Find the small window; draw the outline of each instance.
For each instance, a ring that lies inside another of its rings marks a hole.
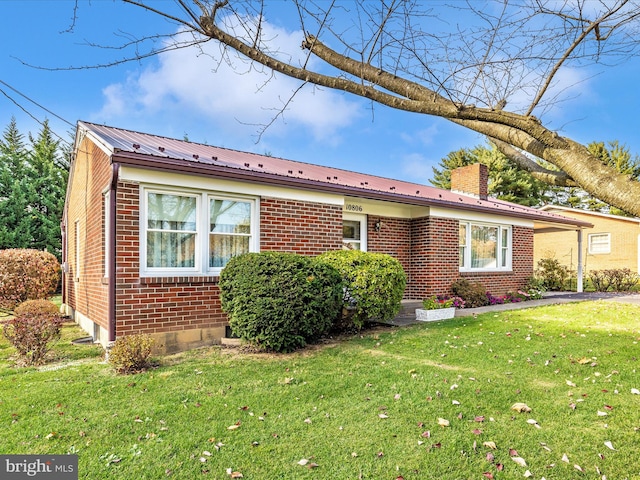
[[[601,233],[599,234],[588,234],[588,250],[590,254],[610,254],[611,248],[610,233]]]
[[[366,239],[366,215],[361,215],[343,214],[343,244],[345,249],[349,249],[365,251],[367,250]]]

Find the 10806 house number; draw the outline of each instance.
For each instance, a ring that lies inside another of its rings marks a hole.
[[[345,204],[345,210],[355,212],[361,212],[363,211],[363,207],[361,205],[353,204]]]

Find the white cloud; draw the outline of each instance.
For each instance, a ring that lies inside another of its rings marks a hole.
[[[306,85],[289,101],[301,83],[283,75],[276,75],[259,65],[253,65],[230,54],[221,58],[221,47],[212,41],[198,46],[170,51],[157,57],[157,64],[131,75],[122,82],[109,85],[103,90],[104,104],[101,110],[91,117],[98,121],[116,123],[125,119],[169,116],[200,121],[231,134],[252,135],[263,125],[269,123],[287,103],[285,112],[268,130],[268,135],[283,135],[290,127],[310,130],[315,139],[336,145],[343,139],[340,133],[360,116],[358,103],[348,101],[338,92]],[[301,32],[290,33],[265,23],[264,38],[273,38],[275,51],[284,51],[287,47],[298,51],[298,58],[293,58],[293,63],[302,62],[304,53],[299,47],[302,36]]]
[[[431,162],[424,155],[416,153],[404,155],[401,163],[402,173],[412,180],[411,182],[428,184],[429,179],[432,178],[433,172],[431,166]]]

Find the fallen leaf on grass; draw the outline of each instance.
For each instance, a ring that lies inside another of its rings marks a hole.
[[[580,466],[576,464],[574,464],[574,468],[579,471],[583,473],[584,473],[584,471],[581,466]]]
[[[237,422],[237,423],[226,428],[229,430],[234,430],[239,428],[241,424],[241,422]]]
[[[438,418],[438,424],[444,428],[444,427],[448,427],[450,424],[451,423],[447,420],[442,418]]]
[[[513,405],[512,405],[511,409],[521,413],[528,413],[532,411],[530,407],[523,403],[519,402],[518,402]]]
[[[611,441],[605,441],[604,443],[605,447],[606,445],[609,449],[614,450],[616,449],[614,448]]]
[[[484,471],[483,476],[491,480],[495,479],[494,478],[493,474],[490,472],[485,472]]]
[[[632,388],[631,390],[631,394],[640,395],[640,390],[635,388]]]
[[[566,384],[569,386],[573,387],[577,387],[575,386],[577,385],[569,380],[566,380]]]
[[[230,468],[229,467],[226,471],[230,478],[243,478],[243,474],[237,471],[234,471]]]
[[[541,427],[535,419],[528,419],[527,422],[528,423],[535,426],[537,428],[541,428]]]
[[[384,419],[389,418],[388,415],[387,415],[383,413],[382,413],[378,415],[380,417],[378,418]]]
[[[564,462],[569,463],[569,459],[567,455],[565,454],[564,453],[561,459]]]
[[[495,442],[491,441],[486,441],[488,442],[483,442],[483,446],[484,446],[493,450],[496,450],[497,448]]]
[[[600,416],[607,416],[608,414],[608,413],[601,411],[597,411],[597,415]]]
[[[475,422],[483,422],[485,418],[484,416],[476,416],[474,419]]]
[[[528,470],[526,470],[523,477],[528,478],[532,476],[532,473]]]
[[[523,467],[526,467],[527,465],[525,460],[521,457],[511,457],[512,460],[517,464]]]

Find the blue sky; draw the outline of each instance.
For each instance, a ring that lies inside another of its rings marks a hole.
[[[217,63],[209,56],[185,49],[138,63],[129,63],[105,69],[49,70],[34,68],[23,63],[50,68],[91,65],[119,58],[119,52],[87,44],[116,45],[131,34],[138,36],[154,32],[172,32],[177,27],[136,7],[106,0],[81,1],[73,24],[74,4],[73,0],[0,0],[0,17],[4,20],[0,35],[0,82],[0,89],[41,121],[47,117],[55,132],[67,139],[72,128],[52,113],[73,124],[81,120],[177,138],[187,137],[193,141],[421,183],[427,183],[432,174],[431,168],[451,151],[484,143],[481,136],[438,118],[396,111],[338,92],[308,88],[298,94],[283,119],[279,119],[258,139],[259,124],[271,120],[273,113],[297,86],[296,81],[280,76],[268,83],[266,74],[254,71],[240,75]],[[636,112],[640,106],[640,58],[634,58],[619,66],[600,71],[593,69],[566,72],[565,83],[579,82],[569,91],[568,99],[549,111],[543,119],[562,134],[581,142],[618,140],[629,147],[632,154],[640,154],[640,139]],[[14,115],[23,134],[39,132],[39,124],[0,91],[0,128],[4,129]],[[283,30],[286,20],[274,18],[271,27],[275,36],[286,45],[300,45],[300,32]],[[6,83],[52,112],[48,113],[9,88]],[[247,65],[239,65],[239,69],[246,71]]]

